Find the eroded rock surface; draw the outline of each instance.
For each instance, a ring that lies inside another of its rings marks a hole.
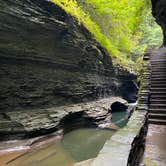
[[[112,61],[108,54],[94,39],[84,26],[79,24],[76,19],[67,14],[66,12],[56,5],[45,0],[6,0],[0,0],[0,80],[0,111],[11,110],[9,111],[37,108],[47,108],[53,106],[57,106],[79,102],[92,100],[94,99],[117,94],[125,96],[124,92],[127,85],[136,77],[133,75],[128,73],[127,71],[115,70],[112,64]]]
[[[46,134],[53,132],[57,132],[62,129],[64,133],[76,128],[83,127],[97,127],[103,124],[111,124],[111,113],[109,112],[110,106],[113,102],[118,101],[124,104],[127,104],[126,100],[124,100],[118,97],[112,98],[107,98],[91,102],[77,104],[66,106],[54,107],[43,109],[26,110],[20,111],[10,111],[4,113],[0,113],[1,118],[0,125],[0,140],[10,139],[17,138],[26,138],[33,137]]]

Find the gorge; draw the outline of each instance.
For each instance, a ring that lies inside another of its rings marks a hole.
[[[58,152],[49,147],[64,137],[64,139],[77,139],[73,136],[66,135],[79,130],[74,135],[80,134],[85,132],[86,136],[81,138],[90,141],[88,146],[92,145],[91,136],[94,140],[94,148],[98,141],[104,139],[96,154],[83,159],[85,160],[96,157],[101,149],[108,143],[106,141],[114,135],[112,139],[123,137],[118,133],[123,133],[125,141],[125,134],[132,135],[134,131],[129,127],[139,124],[140,129],[134,128],[137,131],[133,137],[127,136],[128,139],[132,139],[130,144],[131,152],[139,152],[134,144],[136,136],[138,139],[137,144],[146,134],[146,126],[142,128],[146,123],[142,122],[146,116],[136,111],[131,115],[133,108],[127,103],[134,103],[138,100],[137,108],[140,109],[141,88],[149,81],[144,79],[144,73],[148,72],[148,64],[143,60],[140,49],[137,53],[138,48],[146,45],[141,37],[141,22],[144,18],[144,12],[149,8],[143,8],[144,1],[137,5],[135,0],[136,10],[132,9],[133,13],[140,14],[140,17],[133,16],[127,21],[133,23],[127,24],[129,31],[119,31],[119,36],[112,42],[110,37],[118,35],[115,27],[113,33],[108,34],[112,25],[110,20],[107,27],[104,21],[109,21],[110,16],[109,10],[103,6],[106,13],[98,12],[100,9],[97,2],[89,1],[85,2],[80,0],[76,1],[70,1],[26,0],[0,0],[0,108],[0,157],[8,158],[4,161],[0,159],[3,164],[11,165],[20,161],[36,155],[27,149],[15,156],[15,154],[10,158],[4,157],[6,154],[5,149],[11,149],[15,146],[32,147],[32,151],[37,147],[40,156],[41,147],[46,147],[46,151],[41,153],[41,158],[34,161],[34,165],[43,161],[42,153],[51,155]],[[166,3],[164,0],[152,1],[152,13],[158,24],[162,27],[164,37],[163,46],[166,46]],[[135,165],[130,153],[124,153],[127,161],[132,165]],[[128,107],[131,117],[127,125],[128,130],[121,128],[125,126],[129,117],[125,118]],[[94,159],[93,166],[97,166],[100,160],[100,153],[98,158]],[[115,110],[110,106],[116,103],[120,103]],[[74,165],[77,161],[71,161],[71,163],[66,163],[63,165]],[[111,143],[111,145],[120,150],[120,145],[116,145]],[[117,125],[119,120],[126,122],[119,126]],[[65,153],[58,144],[56,148]],[[129,38],[124,38],[127,33],[131,33]],[[60,156],[66,160],[72,160],[71,158]],[[135,161],[140,160],[139,154],[135,159]],[[119,29],[123,27],[124,21],[121,26],[119,21]],[[77,12],[83,15],[77,18]],[[107,166],[107,159],[105,158],[104,164]],[[68,4],[70,8],[70,3],[74,3],[70,10]],[[131,20],[136,17],[138,22]],[[150,46],[151,51],[156,46]],[[135,28],[137,24],[140,24],[139,28]],[[141,42],[141,45],[132,44]],[[11,143],[16,139],[18,142]],[[97,37],[101,32],[102,36]],[[123,111],[118,114],[118,110]],[[40,143],[45,145],[40,147]],[[117,14],[117,20],[120,18]],[[140,91],[138,99],[138,90]],[[83,11],[88,14],[84,15]],[[74,5],[78,3],[78,7]],[[102,30],[100,32],[97,27]],[[80,144],[78,140],[76,144]],[[157,36],[160,36],[157,31]],[[115,45],[110,45],[111,42]]]

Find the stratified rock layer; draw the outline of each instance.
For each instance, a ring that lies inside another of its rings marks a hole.
[[[116,72],[113,68],[111,59],[106,51],[94,40],[92,36],[83,25],[79,24],[77,20],[66,13],[66,12],[56,5],[45,0],[0,0],[0,83],[0,111],[3,112],[7,110],[14,111],[35,108],[45,108],[67,104],[91,100],[110,95],[120,94],[127,98],[131,98],[124,91],[130,83],[134,87],[132,81],[135,77],[126,71],[120,71],[119,68]]]
[[[57,132],[57,135],[59,135],[59,131],[63,130],[62,135],[74,129],[82,127],[100,127],[105,126],[102,124],[110,124],[112,116],[110,112],[110,106],[113,102],[117,101],[127,105],[127,101],[115,96],[114,98],[107,98],[91,102],[76,104],[65,106],[55,107],[44,109],[35,109],[19,111],[8,111],[4,113],[0,113],[0,140],[13,139],[28,138],[47,134],[53,132]]]

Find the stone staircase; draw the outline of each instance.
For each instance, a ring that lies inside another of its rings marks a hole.
[[[151,65],[152,69],[151,80],[150,99],[149,109],[148,120],[150,124],[153,124],[166,125],[166,54],[162,54],[158,51],[155,51],[152,56],[151,59]]]
[[[149,58],[151,65],[150,74],[151,72],[150,80],[150,84],[148,104],[148,128],[146,138],[144,155],[143,156],[143,166],[166,166],[166,146],[165,142],[166,134],[166,48],[161,48],[156,50],[155,50],[151,53],[150,60]]]

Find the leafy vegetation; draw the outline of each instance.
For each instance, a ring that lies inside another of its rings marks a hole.
[[[133,66],[140,69],[140,66],[134,64],[141,63],[141,57],[136,55],[143,54],[148,44],[149,46],[151,41],[152,45],[157,45],[160,43],[162,36],[157,34],[162,34],[160,28],[156,24],[153,19],[151,15],[150,0],[89,0],[51,0],[60,6],[69,13],[74,16],[93,34],[96,39],[102,46],[106,48],[112,57],[114,63],[115,63],[132,70]],[[153,40],[157,38],[158,36],[160,40]]]
[[[162,45],[163,40],[163,36],[161,27],[156,24],[154,19],[151,14],[151,9],[150,9],[145,13],[146,15],[144,17],[143,23],[140,25],[138,30],[140,31],[142,35],[141,36],[141,40],[140,38],[139,42],[134,51],[135,52],[138,54],[142,54],[147,48],[148,47],[154,47]]]

